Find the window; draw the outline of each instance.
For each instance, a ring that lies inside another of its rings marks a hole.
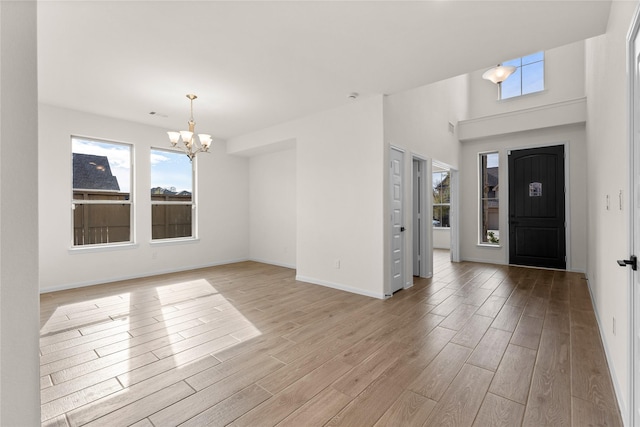
[[[449,213],[450,211],[450,177],[448,171],[440,171],[432,173],[433,199],[433,226],[439,228],[446,228],[450,227]]]
[[[480,155],[480,243],[498,245],[499,240],[499,153],[488,153]]]
[[[544,90],[544,51],[505,62],[501,65],[517,67],[516,71],[503,82],[500,85],[500,99],[506,99],[537,92]]]
[[[99,245],[124,242],[132,242],[132,200],[131,196],[132,168],[132,149],[131,145],[72,137],[72,171],[73,179],[72,202],[73,230],[72,246]]]
[[[181,238],[194,237],[194,225],[195,208],[193,186],[193,164],[184,153],[157,149],[152,149],[150,157],[151,165],[151,189],[150,193],[152,208],[152,240]]]

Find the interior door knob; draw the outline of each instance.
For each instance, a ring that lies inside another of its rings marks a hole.
[[[401,226],[400,229],[401,232],[404,232],[405,231],[405,227]]]
[[[634,255],[632,255],[629,260],[617,260],[618,265],[622,267],[626,267],[627,265],[631,265],[632,270],[636,271],[637,269],[637,257]]]

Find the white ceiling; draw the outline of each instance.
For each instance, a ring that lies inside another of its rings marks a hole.
[[[350,92],[357,92],[364,96],[394,93],[494,65],[504,60],[605,33],[611,0],[529,1],[522,0],[476,1],[267,1],[40,1],[38,17],[39,98],[41,102],[171,129],[184,128],[189,115],[186,93],[196,93],[200,98],[193,103],[197,130],[225,139],[346,103]]]

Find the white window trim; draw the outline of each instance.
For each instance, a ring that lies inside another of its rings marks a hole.
[[[434,209],[434,208],[440,206],[448,206],[450,212],[451,208],[451,204],[450,202],[448,203],[432,203],[432,214]],[[448,175],[449,179],[451,179],[449,170],[442,170],[438,171],[431,171],[432,179],[433,181],[433,175],[446,173]],[[446,227],[442,226],[438,226],[432,225],[433,228],[437,230],[448,230],[452,227],[448,226]]]
[[[149,230],[151,238],[149,244],[158,246],[187,243],[199,242],[198,227],[198,206],[197,199],[198,195],[197,186],[197,155],[191,162],[192,166],[191,170],[192,176],[192,196],[190,202],[170,201],[152,201],[149,193],[150,208],[154,205],[191,205],[192,209],[191,228],[192,235],[180,237],[171,238],[153,239],[153,229]],[[152,147],[150,149],[149,156],[154,151],[160,151],[169,152],[174,154],[185,155],[184,152],[164,147]],[[149,215],[151,227],[153,227],[152,211],[150,209]]]
[[[494,151],[479,152],[477,158],[478,196],[477,201],[478,199],[478,239],[477,246],[482,247],[497,248],[501,248],[502,246],[500,242],[496,244],[491,243],[483,241],[482,230],[482,204],[483,200],[482,193],[483,182],[482,179],[482,174],[481,157],[492,154],[498,154],[499,164],[501,155],[499,151],[492,150]],[[500,199],[499,197],[497,199],[499,204]],[[499,170],[500,172],[500,164],[498,165]],[[500,210],[500,204],[499,207]]]
[[[498,101],[507,101],[515,99],[520,99],[523,97],[540,94],[547,91],[546,80],[547,69],[546,58],[546,51],[541,51],[543,55],[542,60],[531,63],[525,65],[529,65],[538,62],[542,62],[543,66],[543,87],[540,91],[530,92],[526,94],[522,93],[522,76],[520,83],[520,94],[518,95],[507,98],[502,98],[502,84],[498,84]],[[523,56],[528,56],[530,55],[525,55],[520,57],[509,60],[504,62],[507,62],[518,59],[522,60]],[[520,66],[516,68],[522,68],[522,64]]]
[[[134,144],[127,142],[110,140],[76,134],[70,136],[71,159],[71,164],[69,170],[69,179],[71,190],[70,240],[69,253],[82,253],[109,250],[127,249],[137,247],[135,224],[135,208],[136,204],[135,195],[135,175],[134,171],[135,157],[135,148]],[[73,198],[74,189],[73,182],[73,139],[92,141],[108,144],[125,146],[129,147],[129,170],[130,180],[129,199],[115,202],[104,200],[77,200]],[[74,241],[74,215],[75,205],[79,204],[126,204],[130,205],[130,233],[128,241],[81,245],[76,245]]]

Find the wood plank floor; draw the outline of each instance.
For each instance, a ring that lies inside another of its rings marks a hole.
[[[249,262],[41,295],[41,389],[43,426],[201,426],[205,425],[260,426],[549,426],[622,425],[587,286],[582,274],[470,263],[448,263],[448,252],[437,251],[434,279],[415,279],[415,285],[383,301],[295,281],[294,270]]]

